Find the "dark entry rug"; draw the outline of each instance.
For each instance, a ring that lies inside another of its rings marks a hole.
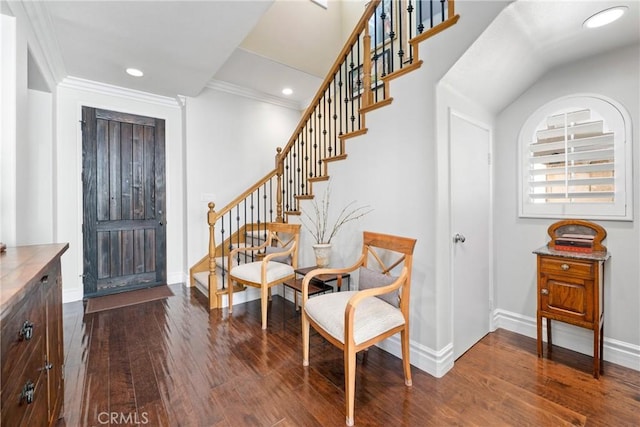
[[[174,295],[170,288],[166,285],[162,285],[153,287],[92,298],[88,299],[86,304],[85,311],[86,314],[128,306],[147,302],[169,297]]]

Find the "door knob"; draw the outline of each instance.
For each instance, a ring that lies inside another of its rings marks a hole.
[[[459,233],[456,233],[453,238],[454,243],[464,243],[466,239],[465,236]]]

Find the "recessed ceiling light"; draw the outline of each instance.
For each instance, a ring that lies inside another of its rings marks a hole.
[[[289,96],[287,95],[291,95],[293,92],[293,90],[292,89],[287,87],[288,88],[284,88],[282,91],[283,94]]]
[[[135,68],[127,68],[126,70],[127,74],[128,74],[135,77],[141,77],[145,74],[140,70]]]
[[[619,19],[625,13],[628,8],[625,6],[618,6],[612,8],[606,9],[595,14],[584,21],[583,26],[586,28],[596,28],[604,26],[613,22]]]

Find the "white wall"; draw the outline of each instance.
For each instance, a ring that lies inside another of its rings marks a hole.
[[[167,277],[169,283],[182,282],[186,268],[183,256],[185,249],[183,234],[183,184],[184,176],[183,163],[182,114],[178,102],[167,98],[148,96],[118,90],[105,85],[93,86],[89,83],[82,85],[72,82],[59,87],[56,107],[57,119],[56,174],[54,178],[57,196],[57,242],[69,242],[69,249],[62,258],[63,284],[63,301],[67,302],[81,299],[83,295],[83,285],[81,276],[83,271],[82,212],[82,136],[80,124],[82,106],[87,106],[164,119],[165,123],[167,235]]]
[[[187,266],[191,266],[208,252],[207,204],[212,201],[219,210],[273,169],[275,165],[276,148],[286,145],[300,119],[299,111],[222,91],[206,88],[198,97],[186,98],[186,174]]]
[[[442,250],[449,251],[448,223],[447,186],[442,187],[440,179],[448,174],[448,162],[442,162],[437,127],[436,87],[442,77],[507,3],[503,2],[456,2],[456,12],[464,17],[464,26],[459,23],[420,45],[420,57],[426,61],[421,68],[391,82],[392,105],[367,113],[368,134],[346,141],[347,161],[330,163],[329,172],[331,177],[332,203],[336,210],[355,199],[360,204],[371,205],[373,212],[342,230],[335,240],[332,261],[333,265],[344,266],[351,264],[356,258],[362,242],[362,230],[368,230],[416,238],[411,297],[411,363],[436,376],[441,376],[452,366],[451,325],[451,294],[448,276],[449,264],[441,261]],[[305,229],[302,238],[302,260],[311,260],[310,246],[312,242]],[[400,355],[398,340],[392,338],[381,345],[394,354]],[[314,184],[314,193],[322,195],[323,185]],[[436,63],[429,58],[439,58]]]
[[[638,221],[640,216],[638,191],[640,187],[638,130],[640,126],[640,53],[639,45],[634,45],[564,66],[548,72],[498,115],[495,156],[495,265],[499,322],[507,328],[516,329],[531,336],[535,336],[536,294],[536,265],[533,250],[546,244],[548,240],[546,230],[556,219],[517,218],[518,186],[518,136],[522,126],[530,114],[549,101],[562,96],[577,93],[597,93],[618,101],[627,109],[632,119],[633,137],[633,162],[634,222],[596,221],[609,232],[605,243],[612,255],[605,268],[605,321],[604,325],[605,343],[604,358],[625,364],[623,351],[635,352],[635,369],[640,348],[640,231]],[[557,325],[555,344],[591,354],[591,333],[578,327]]]
[[[0,69],[0,211],[0,241],[13,247],[16,243],[16,126],[16,109],[17,73],[18,69],[16,60],[17,42],[17,22],[16,18],[2,14],[0,24],[0,58],[2,62]]]
[[[17,210],[20,214],[16,220],[17,240],[18,244],[23,245],[48,243],[53,242],[53,183],[51,179],[53,175],[53,115],[52,94],[35,90],[28,90],[27,124],[28,132],[27,139],[17,145],[17,163],[18,167],[16,171],[17,183]]]
[[[0,126],[2,137],[0,141],[0,161],[1,173],[0,196],[0,240],[10,246],[52,242],[54,237],[52,207],[54,202],[52,179],[53,160],[53,107],[55,95],[50,89],[55,86],[49,69],[40,67],[43,55],[21,3],[8,3],[2,2],[1,46],[2,58],[0,96],[1,103]],[[29,76],[37,78],[38,88],[46,92],[31,90]]]

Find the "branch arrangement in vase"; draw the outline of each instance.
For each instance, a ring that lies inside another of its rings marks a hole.
[[[329,244],[344,224],[358,219],[364,216],[373,210],[368,205],[355,207],[356,202],[355,200],[347,204],[341,211],[337,218],[330,225],[329,218],[330,194],[330,186],[327,187],[319,204],[315,197],[312,203],[313,212],[310,215],[306,210],[302,210],[303,215],[301,221],[304,227],[310,232],[317,244]]]

